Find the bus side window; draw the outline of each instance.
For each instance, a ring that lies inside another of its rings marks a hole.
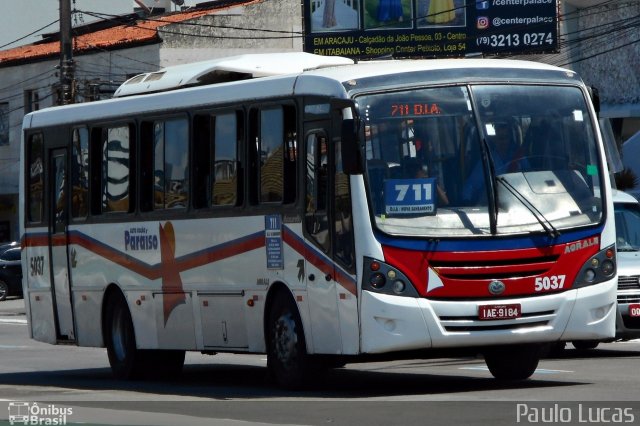
[[[333,250],[334,258],[345,267],[348,272],[355,274],[355,239],[354,234],[350,182],[350,176],[344,172],[344,168],[342,154],[342,145],[343,141],[339,138],[333,137],[333,174],[333,209],[334,233]],[[334,135],[340,134],[341,127],[344,119],[344,110],[335,108],[332,112],[332,126]]]
[[[189,183],[188,174],[189,170],[188,165],[189,142],[188,123],[187,118],[173,118],[154,122],[153,129],[153,174],[152,178],[153,194],[153,206],[154,210],[178,208],[187,208],[189,200],[188,195]]]
[[[250,140],[255,142],[255,151],[252,155],[251,165],[253,169],[251,173],[252,181],[257,181],[258,190],[252,196],[252,201],[262,203],[276,203],[289,204],[295,202],[297,193],[296,184],[297,155],[296,112],[292,105],[263,107],[259,112],[259,133],[257,128],[251,128]],[[255,109],[251,111],[252,123],[258,114]]]
[[[27,150],[27,159],[29,167],[27,185],[28,194],[27,199],[28,205],[27,210],[27,220],[31,223],[38,223],[42,222],[43,212],[43,199],[44,175],[43,152],[43,138],[41,133],[30,135]]]
[[[336,163],[334,181],[334,213],[335,231],[334,254],[337,259],[351,272],[355,272],[355,264],[354,241],[352,218],[352,209],[350,189],[349,176],[343,172],[342,163],[340,153],[341,153],[340,142],[334,144]]]
[[[259,167],[260,172],[259,199],[261,203],[278,202],[282,202],[284,198],[283,159],[284,155],[283,150],[284,135],[282,111],[281,107],[263,109],[260,114]]]
[[[94,215],[100,215],[102,212],[102,173],[102,129],[98,127],[91,129],[90,134],[89,157],[90,195],[89,199],[91,214]]]
[[[211,161],[213,172],[211,175],[211,204],[214,206],[237,205],[239,200],[238,193],[238,168],[239,164],[238,159],[238,141],[241,140],[241,136],[243,127],[242,116],[240,112],[231,112],[214,116],[214,132],[213,149],[211,153]]]
[[[127,124],[122,126],[109,128],[104,129],[102,143],[102,185],[101,189],[102,199],[102,211],[107,212],[129,212],[132,203],[130,203],[131,165],[131,145],[132,140],[130,127]]]
[[[296,126],[296,112],[294,106],[283,106],[284,118],[284,135],[285,139],[284,156],[284,165],[283,169],[284,179],[284,203],[287,204],[295,203],[297,196],[297,162],[298,154]]]
[[[328,194],[328,172],[327,149],[327,139],[323,131],[317,131],[307,135],[306,142],[306,201],[305,222],[306,230],[324,251],[328,252],[330,244],[329,231],[329,225],[327,216]]]
[[[193,208],[200,209],[208,207],[210,202],[211,184],[211,177],[212,173],[210,168],[212,128],[214,118],[209,114],[204,114],[194,116],[192,137],[194,142],[193,147],[193,161],[194,177],[192,186],[193,190]]]
[[[88,213],[89,168],[89,133],[87,127],[73,128],[72,139],[71,179],[72,192],[72,198],[71,211],[73,219],[79,219],[86,218]]]

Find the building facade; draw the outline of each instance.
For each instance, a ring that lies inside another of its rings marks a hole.
[[[564,37],[563,56],[558,65],[569,67],[579,73],[587,84],[598,87],[602,105],[601,116],[610,118],[619,142],[623,142],[640,130],[640,0],[621,0],[617,1],[597,0],[566,0],[564,7]]]
[[[148,16],[133,14],[112,19],[99,25],[92,24],[82,28],[74,28],[74,73],[73,98],[75,102],[86,102],[110,97],[117,87],[131,76],[167,66],[245,53],[257,53],[273,51],[302,51],[302,25],[300,4],[291,0],[264,1],[260,0],[231,0],[204,3],[178,12]],[[59,60],[60,44],[57,34],[51,34],[41,42],[0,52],[0,242],[19,239],[18,206],[18,184],[21,171],[19,167],[21,128],[24,115],[32,111],[57,105],[60,94]]]

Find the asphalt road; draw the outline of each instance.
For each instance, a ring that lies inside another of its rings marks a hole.
[[[29,340],[21,298],[0,302],[0,419],[15,419],[17,415],[29,410],[42,425],[55,420],[69,424],[140,425],[384,425],[418,425],[461,424],[498,425],[551,423],[543,420],[556,420],[553,424],[590,424],[640,422],[640,403],[638,397],[640,341],[600,344],[597,350],[580,352],[570,347],[558,356],[542,360],[532,379],[521,382],[501,382],[493,379],[480,358],[461,358],[421,359],[349,365],[317,377],[307,391],[291,392],[276,388],[266,380],[266,358],[262,355],[240,355],[222,354],[214,356],[188,353],[183,375],[171,381],[117,381],[111,378],[105,349],[99,348],[80,348],[73,346],[55,346]]]

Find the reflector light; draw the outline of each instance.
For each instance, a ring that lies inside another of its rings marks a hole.
[[[385,276],[381,273],[373,273],[370,278],[370,282],[371,286],[377,289],[383,288],[386,282]]]

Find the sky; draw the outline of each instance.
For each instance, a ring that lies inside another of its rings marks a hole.
[[[59,0],[0,0],[1,11],[0,18],[0,50],[4,50],[38,41],[42,39],[41,35],[59,31]],[[133,0],[70,0],[72,9],[82,10],[96,13],[117,15],[133,12],[134,7],[138,7]],[[76,25],[75,20],[80,24],[94,22],[96,18],[86,15],[73,19],[71,24]],[[205,0],[185,0],[184,6],[192,6]],[[148,4],[154,0],[144,0]]]

